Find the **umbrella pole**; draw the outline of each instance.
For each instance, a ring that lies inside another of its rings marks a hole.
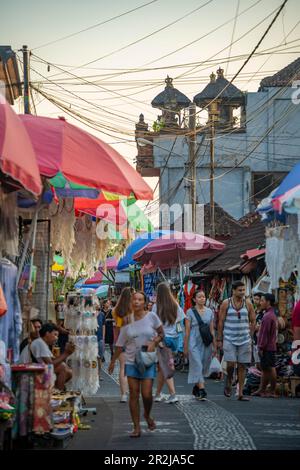
[[[37,224],[38,213],[40,209],[42,201],[42,197],[41,196],[36,206],[33,218],[31,223],[29,232],[24,247],[17,274],[17,284],[18,286],[19,282],[23,269],[26,256],[30,241],[33,235],[35,239]],[[29,287],[31,282],[31,277],[29,277]],[[32,243],[33,248],[35,244],[36,243]],[[32,272],[32,268],[30,268],[31,273]]]
[[[181,261],[180,252],[178,252],[179,270],[180,268],[180,283],[182,287],[183,284],[183,269]]]

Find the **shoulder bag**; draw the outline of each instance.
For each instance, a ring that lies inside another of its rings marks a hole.
[[[210,326],[205,323],[201,318],[198,312],[194,307],[192,310],[198,323],[199,327],[200,334],[204,344],[207,348],[213,341],[213,336],[210,330]]]

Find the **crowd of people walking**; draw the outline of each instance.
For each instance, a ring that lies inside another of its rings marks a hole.
[[[155,429],[155,422],[151,415],[152,401],[170,404],[178,402],[174,377],[174,355],[181,351],[188,363],[188,382],[191,386],[191,393],[197,400],[204,400],[208,397],[205,382],[213,369],[220,379],[224,374],[224,396],[231,398],[233,384],[237,385],[237,400],[242,401],[250,401],[243,392],[247,368],[253,363],[261,370],[261,383],[259,389],[252,395],[264,397],[275,397],[276,374],[275,365],[276,342],[278,329],[278,319],[274,311],[275,297],[271,294],[256,294],[253,299],[246,298],[245,285],[239,280],[232,285],[232,295],[221,304],[216,323],[215,312],[209,307],[205,293],[201,290],[196,290],[192,297],[192,307],[185,312],[179,305],[168,283],[158,284],[155,301],[149,303],[144,293],[128,288],[123,290],[117,304],[110,314],[114,321],[114,332],[115,350],[108,368],[109,373],[113,372],[117,360],[120,364],[120,393],[122,402],[127,402],[127,390],[129,390],[129,405],[134,428],[131,437],[141,436],[139,398],[141,393],[144,409],[144,416],[150,429]],[[165,383],[170,396],[164,400],[162,392]],[[156,390],[153,394],[154,379],[156,379]]]

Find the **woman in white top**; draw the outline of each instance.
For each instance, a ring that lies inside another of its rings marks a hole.
[[[144,408],[144,416],[148,424],[149,430],[154,430],[156,426],[155,422],[151,416],[152,402],[152,391],[153,383],[156,373],[156,364],[154,363],[142,371],[139,369],[136,358],[140,351],[145,349],[149,352],[154,352],[157,346],[163,339],[163,331],[161,322],[155,313],[146,311],[146,295],[142,292],[135,292],[132,297],[132,301],[133,321],[127,325],[122,327],[116,345],[116,349],[108,370],[110,374],[113,372],[116,361],[125,347],[125,375],[127,376],[129,388],[129,403],[131,415],[134,427],[131,437],[140,437],[141,433],[140,422],[140,409],[139,404],[140,392],[142,396]]]
[[[172,294],[169,285],[166,283],[160,283],[157,288],[156,312],[161,321],[162,322],[165,336],[164,341],[166,346],[173,352],[177,352],[179,345],[179,334],[182,330],[181,322],[185,319],[185,315]],[[175,389],[174,378],[172,378],[165,380],[160,367],[159,368],[157,388],[155,399],[156,403],[162,401],[161,391],[166,381],[170,395],[166,402],[167,403],[174,403],[178,402]]]

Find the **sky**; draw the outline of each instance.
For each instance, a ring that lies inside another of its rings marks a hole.
[[[77,124],[114,146],[132,165],[137,152],[134,141],[134,129],[140,113],[145,114],[145,119],[151,126],[158,114],[158,110],[152,108],[150,102],[164,87],[167,74],[174,79],[173,84],[191,99],[205,87],[209,80],[210,73],[221,66],[230,80],[253,49],[271,21],[283,0],[155,0],[130,0],[126,2],[119,0],[53,0],[49,1],[37,0],[15,0],[1,4],[1,16],[0,45],[10,45],[17,52],[25,43],[31,51],[31,80],[36,87],[56,101],[56,106],[34,90],[33,96],[37,114],[54,117],[65,115],[69,121]],[[289,0],[282,13],[257,51],[265,53],[252,58],[234,83],[244,91],[257,91],[261,78],[273,74],[300,56],[300,9],[298,0]],[[148,3],[144,7],[64,40],[55,41]],[[56,107],[57,103],[62,103],[77,114],[76,120]],[[78,114],[89,119],[92,127],[87,127],[80,122]],[[18,113],[23,111],[21,100],[16,106]],[[157,179],[147,179],[153,188]],[[93,63],[83,67],[88,61]],[[51,64],[49,72],[47,63]]]

